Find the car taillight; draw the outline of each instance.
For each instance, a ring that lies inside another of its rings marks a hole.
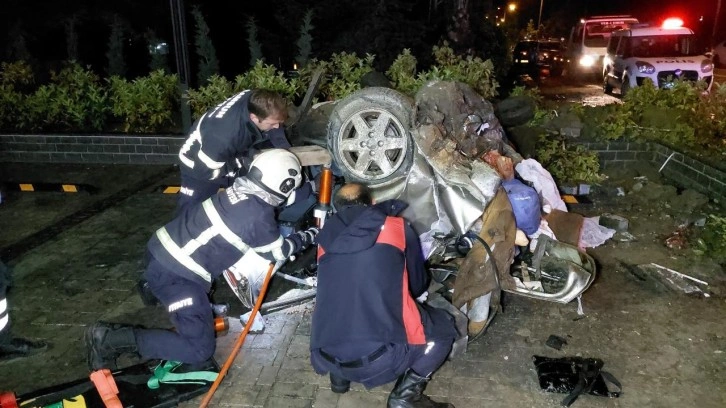
[[[706,59],[701,62],[701,72],[704,73],[709,73],[713,71],[714,67],[714,65],[711,60]]]
[[[641,61],[637,61],[635,64],[637,68],[639,73],[646,74],[653,74],[655,71],[655,67],[651,64],[647,62]]]

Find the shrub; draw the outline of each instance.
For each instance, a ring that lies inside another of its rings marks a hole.
[[[373,64],[375,56],[368,54],[363,58],[358,57],[356,53],[343,53],[334,53],[331,57],[329,65],[327,65],[328,71],[332,78],[332,80],[322,86],[321,93],[329,100],[334,100],[341,99],[360,89],[361,89],[360,80],[366,74],[373,71]]]
[[[146,77],[139,78],[130,82],[117,76],[111,77],[109,81],[110,91],[111,110],[115,116],[123,120],[124,126],[122,131],[127,132],[151,133],[162,130],[164,126],[172,125],[174,107],[178,104],[178,77],[174,75],[166,75],[163,70],[156,70]]]
[[[0,64],[0,129],[13,131],[22,130],[18,118],[22,116],[24,110],[23,106],[29,86],[34,82],[33,74],[30,65],[22,61],[11,63],[4,63]]]
[[[726,217],[713,214],[709,214],[706,220],[703,232],[698,240],[698,245],[701,251],[709,254],[714,259],[723,264],[726,263]]]
[[[635,124],[632,119],[631,112],[627,107],[622,104],[614,103],[606,105],[578,107],[576,111],[583,123],[582,134],[584,138],[609,141],[618,140],[628,133],[632,131]]]
[[[462,82],[469,85],[483,97],[486,99],[492,99],[498,95],[497,89],[499,85],[495,78],[494,71],[494,67],[490,59],[485,61],[478,57],[467,56],[466,59],[454,54],[454,51],[446,43],[442,46],[433,46],[433,53],[436,64],[431,70],[423,74],[423,82],[427,82],[430,80],[449,80]]]
[[[258,60],[252,68],[244,74],[238,75],[235,79],[234,91],[237,92],[247,89],[259,88],[271,90],[279,93],[289,99],[292,99],[299,95],[301,87],[299,81],[295,78],[286,78],[283,72],[278,71],[273,65],[265,64],[262,60]]]
[[[187,92],[187,96],[192,112],[192,114],[195,119],[200,117],[208,110],[233,95],[234,91],[233,85],[230,81],[223,77],[218,75],[212,75],[208,80],[206,85],[202,86],[195,90],[190,88]]]
[[[24,129],[33,130],[60,131],[98,131],[102,129],[106,121],[108,110],[108,102],[106,93],[97,76],[90,69],[85,69],[76,63],[71,62],[58,73],[51,72],[51,83],[39,87],[33,94],[29,95],[24,106],[24,111],[19,123]]]
[[[562,137],[547,134],[540,137],[537,143],[536,151],[537,159],[543,167],[547,169],[558,183],[579,182],[598,182],[604,178],[599,172],[599,160],[596,153],[587,149],[581,145],[576,145],[570,144]]]
[[[398,55],[386,72],[387,77],[390,79],[393,86],[396,90],[408,95],[414,95],[421,85],[421,81],[417,80],[416,75],[416,71],[417,61],[416,57],[412,55],[409,49],[404,49],[402,53]]]

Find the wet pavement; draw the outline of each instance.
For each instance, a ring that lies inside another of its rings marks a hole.
[[[581,395],[572,407],[726,407],[726,285],[723,270],[704,259],[701,265],[690,265],[673,254],[641,245],[654,233],[632,229],[640,242],[610,242],[589,252],[599,262],[598,279],[582,298],[584,316],[577,315],[577,303],[562,305],[510,295],[504,296],[504,308],[485,335],[470,344],[466,353],[437,371],[426,392],[434,398],[454,403],[458,407],[557,407],[566,395],[543,392],[538,386],[532,355],[597,357],[605,361],[605,369],[621,381],[624,393],[617,399]],[[161,193],[163,186],[177,183],[176,169],[164,166],[90,166],[18,164],[0,166],[0,181],[85,183],[97,187],[95,193],[6,192],[0,205],[0,247],[5,261],[14,268],[14,285],[8,297],[14,334],[51,341],[53,348],[39,355],[0,364],[0,389],[22,393],[88,376],[82,339],[84,329],[98,319],[162,327],[171,326],[161,308],[144,307],[133,288],[142,270],[146,240],[173,215],[175,196]],[[268,315],[265,333],[250,335],[210,406],[261,407],[382,407],[393,384],[368,391],[357,384],[345,395],[332,394],[327,377],[315,375],[308,361],[311,304]],[[626,264],[656,262],[688,273],[693,267],[706,274],[710,297],[690,296],[667,290],[629,272]],[[233,304],[230,333],[218,339],[217,362],[223,363],[242,328],[237,318],[241,306]],[[544,343],[552,333],[568,340],[561,351],[547,347]],[[214,298],[232,299],[226,287],[220,284]],[[200,397],[181,405],[199,406]]]

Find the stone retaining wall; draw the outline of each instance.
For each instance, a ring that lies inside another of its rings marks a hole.
[[[181,136],[152,136],[94,135],[0,135],[0,160],[6,162],[47,162],[70,163],[125,164],[174,164],[185,138]]]
[[[0,135],[0,160],[6,162],[44,162],[122,164],[172,164],[176,162],[177,154],[185,139],[183,136],[152,136],[94,135]],[[665,147],[654,143],[618,142],[581,142],[586,148],[598,152],[602,167],[623,166],[638,161],[647,161],[659,168],[667,161],[662,171],[663,175],[682,187],[691,188],[715,198],[726,200],[726,172],[720,170]]]
[[[681,187],[693,189],[714,198],[726,201],[726,172],[713,167],[691,158],[669,148],[655,143],[641,143],[616,141],[607,143],[599,142],[584,142],[580,144],[598,153],[602,168],[625,166],[636,161],[648,161],[658,169],[662,168],[661,174]]]

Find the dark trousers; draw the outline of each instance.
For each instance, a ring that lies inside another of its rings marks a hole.
[[[429,376],[444,363],[452,347],[453,339],[431,341],[424,345],[390,344],[386,345],[387,351],[372,361],[365,358],[366,354],[362,354],[361,367],[345,367],[347,361],[336,359],[332,362],[321,354],[319,349],[311,351],[311,361],[315,371],[321,374],[331,373],[338,377],[354,382],[363,384],[366,388],[373,388],[393,381],[399,377],[409,368],[419,375],[424,376]]]
[[[224,177],[220,179],[210,181],[208,180],[200,180],[181,174],[181,189],[178,195],[177,208],[177,216],[187,209],[203,201],[217,193],[219,189],[229,187],[232,180],[231,178]]]
[[[183,278],[167,269],[151,255],[144,277],[147,281],[152,292],[161,302],[166,307],[175,330],[149,329],[139,329],[135,331],[139,355],[146,359],[160,359],[178,361],[189,364],[196,364],[204,362],[213,356],[216,345],[213,314],[206,290],[200,284]]]

